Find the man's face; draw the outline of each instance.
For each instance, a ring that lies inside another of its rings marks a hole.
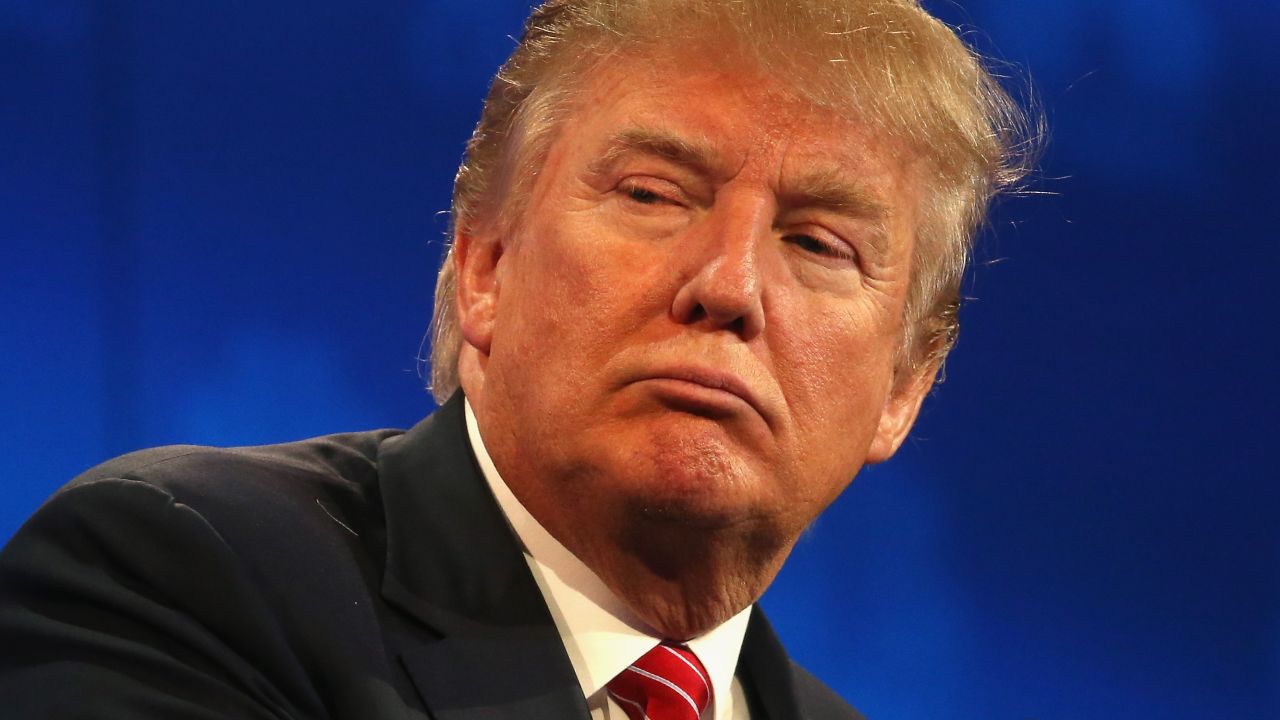
[[[588,78],[578,109],[565,121],[533,183],[527,207],[505,236],[480,232],[459,239],[461,326],[480,370],[463,381],[477,408],[485,441],[503,474],[555,533],[557,520],[546,515],[623,517],[633,513],[709,528],[737,527],[782,534],[788,548],[802,529],[837,496],[864,463],[887,459],[901,440],[929,383],[895,381],[894,362],[907,290],[919,190],[909,164],[862,126],[797,99],[768,75],[708,69],[707,64],[627,57],[612,59]]]

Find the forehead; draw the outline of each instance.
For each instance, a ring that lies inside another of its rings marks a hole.
[[[562,144],[597,163],[630,149],[645,150],[648,154],[697,160],[708,173],[727,175],[755,172],[766,175],[777,191],[786,191],[785,184],[797,182],[834,190],[855,185],[890,206],[900,206],[916,185],[913,154],[867,124],[803,98],[793,77],[782,77],[747,62],[674,54],[620,53],[601,60],[581,77],[579,96],[562,129]]]

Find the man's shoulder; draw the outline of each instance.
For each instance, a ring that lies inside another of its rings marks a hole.
[[[836,720],[865,720],[864,716],[827,685],[803,667],[792,661],[791,666],[795,692],[802,709],[802,717]]]
[[[786,650],[761,607],[757,605],[753,609],[751,619],[743,645],[739,668],[740,673],[745,672],[747,683],[752,686],[765,714],[803,718],[807,720],[865,720],[863,716],[838,694],[795,661]]]
[[[47,717],[47,694],[26,688],[14,678],[86,688],[87,695],[106,703],[189,701],[218,717],[318,717],[325,714],[326,695],[336,687],[360,703],[402,708],[410,693],[386,666],[386,638],[378,613],[386,551],[382,464],[402,431],[383,430],[327,436],[277,445],[235,448],[178,446],[149,449],[115,458],[83,473],[51,496],[0,551],[0,644],[6,647],[7,670],[0,679],[0,700],[19,702],[15,717]],[[342,682],[371,673],[385,684],[379,690]],[[58,664],[44,661],[53,646],[59,647]]]
[[[281,444],[226,448],[189,445],[168,446],[136,451],[105,462],[82,473],[51,496],[30,522],[77,518],[117,526],[122,523],[156,524],[157,519],[179,513],[205,524],[227,545],[244,549],[261,544],[289,547],[337,534],[361,534],[365,528],[378,529],[382,524],[378,464],[379,451],[385,442],[402,434],[401,430],[376,430],[323,436]]]
[[[198,489],[211,483],[256,481],[265,478],[282,479],[357,481],[375,464],[379,445],[388,438],[403,434],[402,430],[385,429],[320,436],[286,443],[237,447],[218,447],[195,445],[175,445],[151,448],[128,453],[99,464],[73,479],[63,490],[106,479],[127,479],[147,482],[171,489]]]
[[[351,492],[376,486],[378,449],[384,441],[402,434],[402,430],[374,430],[322,436],[279,444],[225,448],[193,445],[173,445],[136,451],[109,460],[86,471],[58,490],[53,497],[79,493],[92,486],[117,483],[148,485],[181,502],[208,504],[230,503],[236,505],[251,503],[270,508],[287,503],[299,494]]]

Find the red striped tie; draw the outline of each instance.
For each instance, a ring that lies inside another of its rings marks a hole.
[[[685,647],[664,642],[651,650],[625,669],[607,684],[608,692],[631,720],[697,720],[710,703],[712,694],[707,672],[694,653]]]

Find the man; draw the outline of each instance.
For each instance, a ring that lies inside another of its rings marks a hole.
[[[900,446],[953,338],[957,289],[969,240],[991,194],[1013,179],[1017,110],[952,32],[907,0],[551,1],[534,11],[521,44],[495,81],[455,186],[453,244],[438,285],[432,386],[443,408],[409,432],[377,431],[248,449],[166,448],[128,455],[92,470],[55,495],[0,555],[0,705],[10,717],[652,718],[857,718],[856,712],[786,658],[755,603],[806,526],[839,494],[864,463],[884,461]]]

